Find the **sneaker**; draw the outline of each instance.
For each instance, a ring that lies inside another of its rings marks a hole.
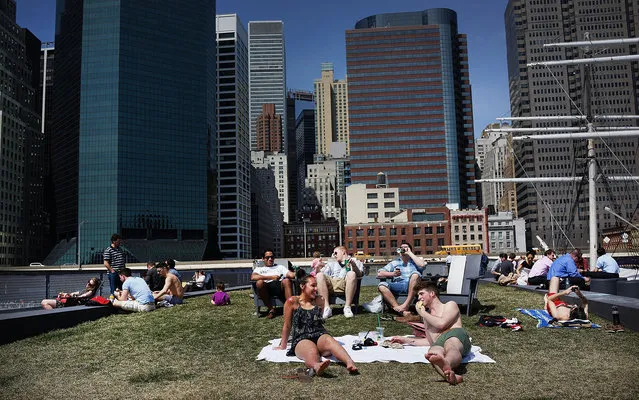
[[[331,317],[332,315],[332,311],[330,307],[331,306],[327,307],[326,307],[323,312],[323,319],[325,319],[325,320]]]
[[[345,306],[343,309],[343,313],[345,318],[352,318],[354,315],[352,311],[350,306]]]

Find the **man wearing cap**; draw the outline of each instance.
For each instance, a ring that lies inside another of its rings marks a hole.
[[[577,269],[577,264],[582,258],[581,250],[575,249],[572,252],[565,254],[558,258],[551,264],[546,277],[547,281],[550,281],[553,277],[564,278],[568,278],[569,286],[576,285],[581,289],[585,288],[586,283],[590,283],[590,278],[581,276]]]

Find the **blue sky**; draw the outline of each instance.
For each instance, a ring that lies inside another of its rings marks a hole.
[[[237,13],[245,26],[252,20],[284,20],[287,60],[287,87],[297,89],[313,90],[313,80],[320,77],[320,63],[325,62],[334,62],[336,78],[341,79],[345,76],[345,30],[353,28],[356,21],[374,14],[382,13],[423,10],[429,8],[450,8],[458,13],[458,30],[468,36],[470,75],[473,94],[473,105],[475,132],[476,137],[488,123],[496,122],[494,118],[509,115],[509,106],[504,22],[503,15],[507,0],[401,0],[392,2],[387,0],[322,0],[318,1],[272,0],[217,0],[217,14]],[[28,28],[43,42],[54,41],[55,17],[55,0],[17,0],[17,21],[20,26]]]

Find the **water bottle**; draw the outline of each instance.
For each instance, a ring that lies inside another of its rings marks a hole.
[[[613,325],[620,325],[620,318],[618,308],[617,306],[613,305],[612,308],[612,317]]]

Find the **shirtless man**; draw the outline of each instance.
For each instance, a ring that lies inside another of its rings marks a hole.
[[[462,358],[470,352],[471,346],[468,334],[462,327],[462,323],[458,305],[453,301],[442,303],[439,298],[439,290],[434,282],[419,282],[415,288],[420,302],[417,303],[417,311],[423,319],[425,330],[425,337],[421,338],[393,337],[390,341],[409,345],[424,346],[430,346],[425,358],[432,364],[435,369],[449,384],[454,385],[462,382],[462,376],[456,374],[453,370],[461,364]]]
[[[549,293],[544,297],[545,303],[545,308],[551,316],[559,321],[566,321],[574,319],[580,319],[585,320],[589,319],[588,312],[588,302],[586,298],[580,291],[578,286],[574,285],[559,293],[560,278],[556,277],[552,277],[549,284]],[[561,300],[561,296],[568,295],[572,292],[575,292],[580,299],[582,305],[570,305]]]
[[[165,263],[160,263],[157,268],[160,275],[165,278],[165,283],[162,290],[154,292],[153,295],[156,301],[166,301],[170,304],[182,304],[184,291],[180,281],[177,276],[170,272],[170,266]]]

